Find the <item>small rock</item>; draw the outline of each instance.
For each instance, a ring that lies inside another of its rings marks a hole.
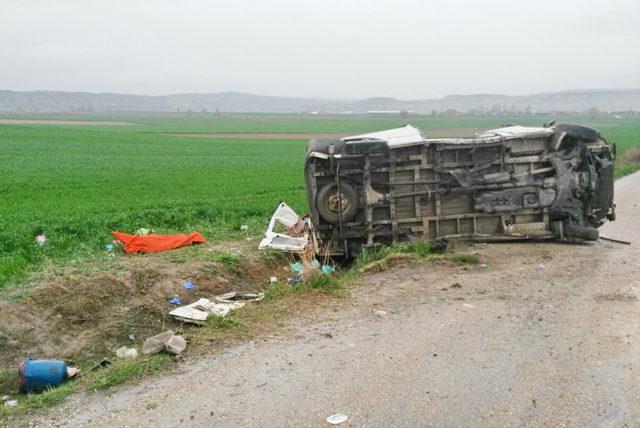
[[[459,283],[457,282],[451,285],[450,284],[450,288],[462,288],[462,285]]]
[[[382,310],[378,310],[377,312],[376,310],[376,315],[378,315],[380,317],[387,317],[388,315],[387,311]]]
[[[536,270],[540,271],[544,270],[544,266],[543,264],[539,264],[536,268]]]

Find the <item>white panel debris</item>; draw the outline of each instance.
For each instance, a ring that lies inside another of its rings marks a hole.
[[[247,302],[256,301],[261,301],[264,297],[264,293],[250,293],[233,292],[215,296],[213,300],[202,298],[192,304],[181,306],[168,313],[178,320],[196,324],[203,324],[211,315],[223,317],[233,310],[243,307]]]
[[[374,141],[386,142],[387,146],[390,148],[402,147],[426,141],[420,130],[410,125],[405,125],[404,127],[371,133],[341,138],[343,142]]]
[[[292,252],[302,252],[309,243],[309,235],[306,231],[311,228],[311,222],[307,219],[302,219],[284,202],[278,206],[271,219],[269,225],[265,234],[259,245],[259,250],[271,249],[276,250]],[[283,233],[278,233],[274,231],[278,225],[284,226],[289,231],[293,229],[299,229],[304,233],[299,236],[291,236],[291,232]]]

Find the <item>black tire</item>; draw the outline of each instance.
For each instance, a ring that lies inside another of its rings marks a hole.
[[[590,241],[597,241],[599,238],[599,232],[596,228],[578,226],[573,224],[565,224],[564,229],[564,233],[566,236],[580,239]]]
[[[338,186],[334,183],[323,186],[318,192],[316,198],[316,206],[321,217],[330,223],[337,224],[340,222],[340,210],[337,205],[338,190]],[[358,203],[357,194],[354,188],[347,184],[341,184],[340,189],[340,193],[342,197],[342,222],[348,221],[355,216],[358,208]]]
[[[559,124],[555,127],[555,131],[559,134],[563,132],[566,132],[568,136],[574,137],[580,139],[590,141],[595,141],[601,138],[600,132],[590,128],[577,125],[563,124]]]

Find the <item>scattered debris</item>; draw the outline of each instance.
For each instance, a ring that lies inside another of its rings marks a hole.
[[[130,339],[128,340],[135,341],[135,336],[132,334],[131,334],[127,337]]]
[[[114,251],[115,247],[116,246],[112,243],[109,243],[105,245],[106,250],[110,251]]]
[[[174,305],[181,305],[182,303],[181,299],[177,297],[174,297],[167,302]]]
[[[35,236],[35,240],[38,245],[43,246],[46,241],[47,240],[46,235],[42,234]]]
[[[103,359],[95,364],[85,371],[79,375],[77,376],[79,377],[83,376],[88,373],[98,369],[99,368],[105,367],[112,364],[112,363],[113,362],[106,358],[103,358]]]
[[[271,249],[292,252],[300,252],[304,251],[310,241],[310,236],[315,247],[315,242],[312,221],[307,217],[302,219],[284,202],[279,204],[271,219],[266,232],[258,247],[260,250]],[[287,229],[287,233],[278,233],[274,231],[279,224]]]
[[[189,234],[164,235],[154,234],[149,234],[141,236],[122,233],[113,231],[112,234],[114,238],[124,244],[124,251],[127,253],[147,253],[160,252],[174,249],[193,244],[205,243],[206,239],[198,232],[194,232]]]
[[[291,267],[292,271],[298,273],[302,271],[303,269],[303,265],[300,261],[293,263],[290,264],[290,269]]]
[[[4,406],[8,408],[15,407],[18,405],[18,401],[16,400],[7,400],[4,402]]]
[[[387,317],[388,315],[387,311],[382,310],[378,310],[377,312],[376,310],[376,315],[378,315],[380,317]]]
[[[66,382],[77,375],[78,371],[76,368],[70,367],[63,360],[34,360],[28,357],[19,363],[18,369],[20,381],[20,387],[21,391],[29,393],[42,391],[49,388],[56,387]]]
[[[600,236],[600,239],[608,241],[622,244],[626,245],[630,245],[631,243],[632,242],[624,240],[611,238],[608,237]]]
[[[265,297],[264,293],[238,292],[229,292],[214,297],[215,301],[222,303],[235,303],[240,301],[245,302],[256,302],[261,301]]]
[[[143,236],[148,235],[155,232],[154,231],[153,229],[142,228],[138,228],[140,229],[136,230],[135,235],[139,236]]]
[[[189,289],[190,290],[194,288],[195,286],[195,285],[192,281],[188,280],[186,280],[183,285],[185,289]]]
[[[264,299],[264,293],[232,292],[216,296],[212,300],[203,298],[191,304],[174,309],[169,314],[178,320],[196,324],[203,324],[211,315],[223,317],[233,310],[243,307],[248,302],[256,302]]]
[[[335,268],[333,266],[329,265],[322,265],[321,268],[321,272],[326,274],[330,274],[335,272]]]
[[[274,284],[278,282],[278,278],[274,276],[272,276],[271,278],[270,276],[269,282],[270,284]]]
[[[342,414],[333,414],[326,418],[326,422],[333,425],[337,425],[347,421],[348,417],[346,415]]]
[[[240,231],[244,232],[248,232],[249,230],[249,226],[247,225],[241,225],[240,227]]]
[[[296,285],[302,282],[302,279],[300,275],[299,274],[295,274],[290,278],[289,283],[291,285]]]
[[[181,336],[175,335],[173,331],[169,330],[147,339],[144,343],[142,352],[146,355],[159,353],[165,351],[173,355],[179,355],[186,347],[186,340]]]
[[[130,359],[134,359],[138,357],[138,353],[136,349],[134,348],[127,348],[126,346],[122,346],[122,347],[117,349],[115,352],[116,356],[120,358]]]

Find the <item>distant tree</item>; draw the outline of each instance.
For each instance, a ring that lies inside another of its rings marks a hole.
[[[589,109],[587,113],[589,117],[589,118],[593,120],[597,118],[599,113],[598,109],[596,107],[592,107],[594,108]]]
[[[407,119],[409,116],[409,112],[406,110],[401,110],[399,114],[402,119]]]

